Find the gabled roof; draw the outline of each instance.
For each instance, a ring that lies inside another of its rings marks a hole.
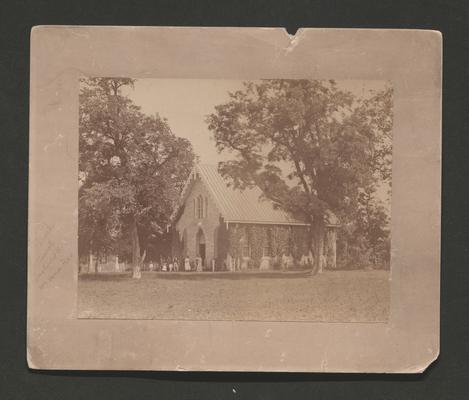
[[[190,175],[182,194],[178,205],[178,209],[182,206],[191,190],[193,182],[197,179],[200,179],[207,189],[225,221],[228,222],[270,224],[295,225],[308,225],[303,222],[296,220],[283,210],[275,209],[271,201],[263,199],[261,189],[256,187],[239,190],[229,186],[219,173],[215,165],[198,164],[194,168]],[[175,210],[172,219],[176,217],[178,210]]]

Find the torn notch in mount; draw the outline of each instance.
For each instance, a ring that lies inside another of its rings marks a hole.
[[[303,28],[282,28],[289,40],[289,44],[285,48],[286,52],[290,52],[291,51],[297,46],[304,31]],[[294,32],[292,33],[289,32]]]
[[[299,28],[297,27],[284,27],[285,32],[290,36],[290,39],[293,39],[297,33]]]

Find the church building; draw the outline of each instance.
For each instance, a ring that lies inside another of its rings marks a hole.
[[[200,259],[204,270],[265,269],[279,269],[283,267],[293,267],[311,259],[308,243],[308,225],[291,217],[287,212],[274,208],[272,202],[261,197],[261,190],[257,187],[240,190],[230,187],[219,173],[215,165],[199,165],[195,166],[190,175],[171,219],[172,246],[171,251],[173,257],[177,257],[181,260],[187,257],[191,260]],[[336,223],[329,223],[326,234],[328,238],[325,253],[328,259],[327,263],[335,263],[335,239]]]

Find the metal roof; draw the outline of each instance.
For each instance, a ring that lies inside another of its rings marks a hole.
[[[293,218],[286,212],[280,209],[275,209],[271,201],[262,198],[262,193],[259,187],[247,188],[243,190],[236,189],[230,186],[219,173],[216,165],[198,164],[194,168],[182,194],[180,206],[185,201],[195,179],[199,178],[203,182],[213,199],[222,216],[226,222],[269,224],[300,225],[306,225],[306,224]]]

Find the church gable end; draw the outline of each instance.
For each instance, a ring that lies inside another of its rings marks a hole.
[[[187,193],[182,207],[182,211],[174,225],[177,235],[175,235],[179,242],[172,252],[176,252],[181,257],[187,256],[192,259],[197,257],[201,257],[205,260],[205,264],[209,264],[215,256],[216,239],[215,234],[220,223],[220,212],[209,191],[205,185],[199,177],[195,176],[190,188]]]

